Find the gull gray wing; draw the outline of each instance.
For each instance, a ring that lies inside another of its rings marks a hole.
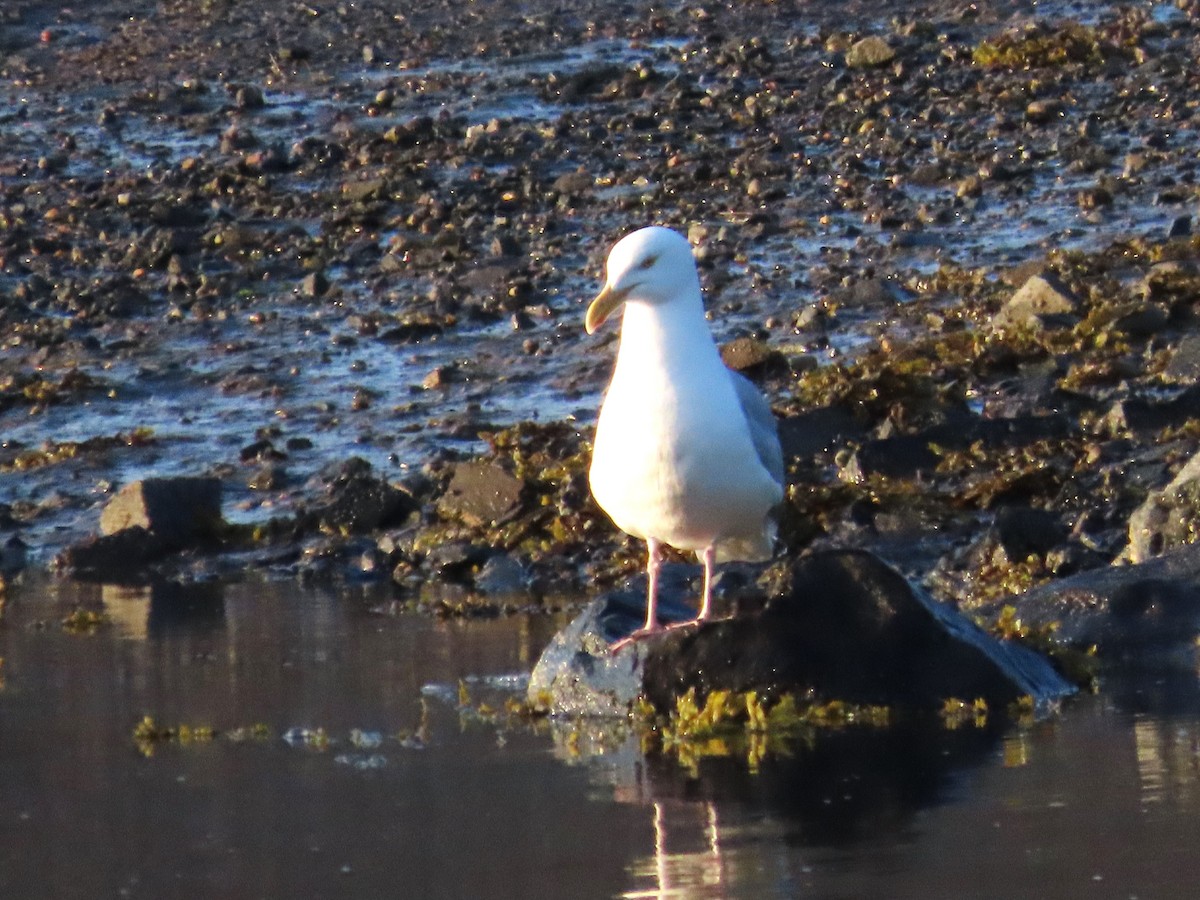
[[[785,482],[785,468],[776,419],[769,405],[755,384],[740,374],[730,370],[730,376],[751,432],[752,441],[760,462],[776,482],[783,486]]]

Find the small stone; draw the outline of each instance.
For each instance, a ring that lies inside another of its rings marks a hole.
[[[1075,296],[1062,280],[1052,273],[1044,272],[1028,279],[1022,287],[1018,289],[993,320],[993,327],[997,329],[1006,327],[1027,326],[1041,327],[1071,324],[1078,305]]]
[[[329,288],[329,282],[326,276],[321,271],[316,271],[308,274],[302,281],[300,285],[300,292],[303,296],[312,297],[319,297],[325,294]]]
[[[524,484],[497,464],[485,461],[472,461],[457,464],[446,490],[438,502],[438,511],[443,517],[461,520],[474,527],[501,524],[516,515],[521,509]]]
[[[487,559],[474,579],[475,589],[486,595],[502,595],[513,594],[529,591],[530,577],[526,568],[521,562],[506,554],[500,554]]]
[[[247,487],[253,490],[277,490],[285,486],[287,481],[287,475],[286,470],[280,463],[272,461],[264,464],[254,471],[247,480]]]
[[[846,52],[845,60],[848,67],[853,68],[874,68],[886,65],[895,58],[896,52],[884,38],[873,35],[861,39],[852,45]]]
[[[452,381],[454,376],[455,371],[454,366],[438,366],[429,372],[422,381],[422,387],[426,390],[432,390],[444,387]]]
[[[1195,384],[1200,383],[1200,334],[1191,333],[1183,336],[1179,343],[1175,348],[1163,372],[1163,377],[1167,380],[1181,384]]]
[[[720,351],[722,360],[728,368],[738,372],[744,372],[765,367],[769,364],[785,364],[783,356],[764,342],[744,335],[721,346]]]

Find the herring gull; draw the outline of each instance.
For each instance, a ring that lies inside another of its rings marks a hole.
[[[705,317],[699,280],[690,245],[681,234],[658,226],[640,229],[618,241],[608,256],[604,288],[587,309],[585,327],[590,335],[623,303],[625,307],[615,370],[599,414],[589,478],[595,500],[621,530],[648,543],[646,624],[614,647],[664,629],[657,620],[657,588],[661,544],[696,553],[704,568],[703,592],[697,616],[683,626],[709,618],[714,564],[733,559],[760,561],[770,558],[775,533],[771,512],[783,497],[784,465],[775,419],[767,402],[751,381],[725,367]]]

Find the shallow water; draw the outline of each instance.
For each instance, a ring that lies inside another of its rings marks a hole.
[[[277,583],[143,589],[42,582],[14,587],[0,634],[0,896],[57,897],[386,897],[1186,897],[1200,878],[1200,693],[1194,673],[1107,684],[1104,696],[1077,699],[1048,721],[1012,730],[842,732],[767,759],[754,775],[740,759],[708,761],[692,775],[673,761],[641,757],[629,741],[597,754],[588,729],[536,727],[480,712],[482,703],[500,711],[559,622],[548,615],[446,623],[391,611],[387,595],[354,588],[336,593]],[[209,741],[135,743],[134,728],[146,714],[163,726],[213,726],[219,734]],[[105,614],[108,623],[92,634],[69,634],[60,621],[79,607]],[[469,708],[459,708],[459,680],[470,696]],[[236,733],[262,724],[264,735]]]

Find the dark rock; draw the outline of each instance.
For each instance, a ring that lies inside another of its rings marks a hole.
[[[564,76],[551,76],[548,88],[548,93],[555,94],[565,102],[577,102],[585,99],[587,95],[596,93],[622,76],[624,71],[619,67],[611,64],[596,63]]]
[[[286,468],[280,463],[276,461],[270,461],[263,464],[252,473],[247,479],[247,486],[252,490],[277,490],[285,486],[288,480]]]
[[[886,306],[902,302],[908,299],[904,289],[896,280],[885,278],[870,278],[855,281],[845,287],[836,289],[830,296],[840,305],[855,308]]]
[[[332,534],[361,533],[384,527],[398,526],[419,508],[419,503],[408,493],[373,475],[369,463],[355,457],[323,473],[328,482],[326,487],[327,501],[313,510],[301,513],[297,518],[297,524],[303,530],[314,528]]]
[[[999,544],[1004,550],[1010,560],[1017,561],[1025,559],[1031,554],[1042,556],[1063,542],[1067,536],[1067,531],[1056,515],[1046,510],[1024,507],[1002,507],[997,513],[992,530]]]
[[[1131,664],[1143,668],[1195,668],[1200,647],[1200,544],[1188,544],[1168,551],[1158,557],[1136,565],[1116,565],[1093,569],[1043,585],[1016,597],[1006,598],[980,611],[986,614],[998,612],[1005,605],[1013,606],[1020,621],[1034,627],[1055,625],[1054,638],[1060,643],[1087,649],[1094,648],[1102,662]]]
[[[1158,555],[1170,547],[1193,542],[1200,537],[1200,453],[1193,456],[1164,488],[1151,494],[1132,514],[1129,521],[1129,541],[1123,556],[1128,562],[1139,563]]]
[[[502,234],[495,237],[490,244],[489,251],[492,256],[497,258],[512,257],[517,257],[522,255],[523,249],[520,243],[513,236],[506,234]]]
[[[221,482],[214,478],[179,477],[146,479],[128,484],[109,501],[101,512],[99,528],[101,536],[109,536],[137,526],[151,533],[165,547],[177,549],[191,545],[198,540],[213,537],[223,526],[221,511]]]
[[[1137,337],[1151,337],[1158,333],[1167,325],[1169,317],[1167,311],[1159,306],[1147,304],[1131,310],[1122,315],[1114,321],[1112,327],[1117,331]]]
[[[839,478],[850,483],[858,483],[873,475],[888,477],[909,477],[920,471],[929,471],[936,467],[940,458],[933,450],[927,437],[919,435],[901,435],[894,437],[869,441],[856,450],[839,471]]]
[[[472,461],[457,464],[446,490],[438,502],[438,512],[446,518],[459,519],[473,527],[500,524],[510,519],[520,511],[522,503],[523,483],[511,475],[498,464],[484,461]]]
[[[327,277],[322,272],[316,271],[307,275],[302,281],[300,285],[300,292],[303,296],[312,297],[319,297],[325,294],[329,288],[329,282]]]
[[[850,411],[842,407],[829,406],[816,409],[781,419],[778,424],[781,444],[786,458],[808,459],[818,453],[829,452],[848,443],[860,441],[865,435],[865,429]]]
[[[637,625],[642,601],[625,594],[611,595],[596,602],[554,639],[535,669],[529,688],[531,700],[557,713],[622,713],[640,693],[661,710],[673,708],[675,698],[693,688],[701,697],[715,690],[778,692],[917,710],[937,709],[948,698],[981,698],[1000,706],[1028,694],[1043,703],[1073,691],[1045,660],[1024,646],[998,640],[952,609],[936,602],[874,556],[859,550],[818,553],[794,562],[785,575],[783,588],[760,608],[729,619],[672,631],[609,653],[609,643]],[[667,622],[681,617],[678,607],[668,608]]]
[[[1177,383],[1193,385],[1200,382],[1200,334],[1185,334],[1175,348],[1163,372],[1163,378]]]
[[[242,448],[239,452],[239,459],[243,462],[281,461],[286,459],[286,455],[276,449],[271,441],[267,439],[260,439]]]
[[[528,592],[531,582],[530,575],[526,567],[518,560],[506,554],[499,554],[491,557],[481,567],[474,580],[475,589],[486,595],[505,595]]]
[[[161,537],[141,526],[135,525],[109,534],[94,536],[65,549],[56,560],[57,564],[75,575],[89,575],[115,578],[134,575],[138,569],[168,554],[177,548]]]
[[[556,192],[562,195],[577,197],[591,192],[594,184],[594,176],[585,171],[577,171],[563,174],[557,177],[553,183],[553,187]]]
[[[486,548],[466,541],[447,541],[432,548],[426,555],[426,567],[443,578],[447,578],[458,581],[463,581],[475,567],[480,565],[487,557],[490,551]]]
[[[1167,427],[1181,425],[1191,419],[1200,417],[1200,387],[1192,386],[1168,400],[1147,400],[1134,397],[1115,403],[1105,417],[1105,426],[1111,434],[1129,432],[1136,435],[1148,435]]]
[[[729,341],[720,348],[721,357],[726,366],[734,371],[741,372],[770,369],[781,370],[786,367],[786,361],[782,354],[770,347],[764,342],[751,337],[742,336]]]

